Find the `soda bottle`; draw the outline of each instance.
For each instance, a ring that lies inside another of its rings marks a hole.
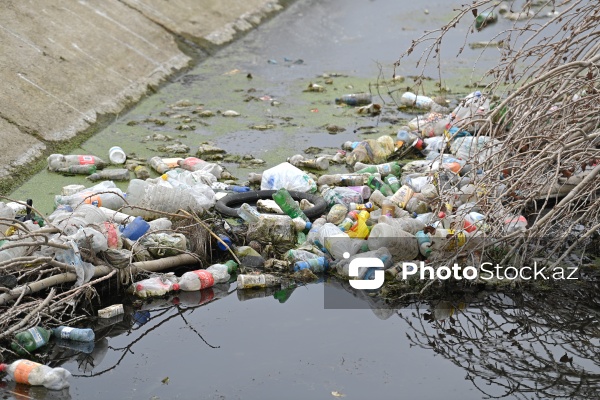
[[[295,155],[287,159],[288,162],[293,165],[300,168],[301,167],[319,170],[323,171],[329,169],[329,160],[324,157],[319,157],[315,159],[307,159],[301,155]]]
[[[88,175],[93,174],[97,172],[97,167],[94,165],[73,165],[71,166],[58,168],[53,171],[64,174],[77,174]]]
[[[402,172],[401,167],[397,162],[391,162],[383,164],[375,165],[370,165],[359,162],[354,165],[355,173],[367,173],[371,174],[378,173],[383,177],[384,177],[390,174],[398,175]]]
[[[385,183],[379,178],[374,175],[369,177],[366,183],[372,190],[379,190],[385,197],[390,196],[394,194],[395,193],[389,185]]]
[[[362,186],[367,176],[366,174],[336,174],[332,175],[323,175],[318,178],[317,182],[319,186],[325,185],[338,186]]]
[[[56,338],[77,341],[85,342],[94,341],[95,337],[95,334],[93,330],[88,328],[75,328],[63,326],[60,326],[53,329],[53,333]]]
[[[49,340],[52,335],[52,331],[39,327],[33,327],[27,330],[17,333],[13,342],[11,343],[11,347],[17,354],[24,355],[32,352],[48,343]]]
[[[395,175],[389,174],[391,175],[387,175],[384,179],[384,182],[390,186],[394,193],[398,190],[400,186],[401,186],[400,181]]]
[[[92,181],[105,180],[113,180],[122,181],[130,179],[130,174],[129,170],[125,169],[109,169],[111,170],[106,169],[106,170],[99,171],[91,174],[86,178]]]
[[[28,360],[19,359],[9,365],[2,363],[0,366],[0,372],[6,372],[9,379],[18,383],[35,386],[43,386],[52,390],[61,390],[70,386],[68,380],[71,376],[70,372],[63,368],[58,367],[54,368]]]
[[[279,188],[272,196],[275,201],[284,212],[293,219],[298,217],[308,222],[309,220],[304,213],[299,207],[297,203],[293,199],[289,193],[286,188]]]
[[[95,156],[89,155],[73,155],[51,154],[47,159],[49,171],[56,171],[61,168],[67,168],[73,166],[89,166],[94,165],[98,170],[103,168],[108,164],[100,158]]]

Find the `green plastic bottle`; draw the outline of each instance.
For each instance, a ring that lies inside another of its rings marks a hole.
[[[390,174],[397,175],[401,174],[401,166],[396,162],[390,162],[385,164],[373,165],[367,166],[355,172],[355,174],[368,173],[378,173],[382,176],[386,176]]]
[[[497,16],[494,12],[490,11],[486,11],[481,13],[476,17],[475,24],[476,29],[479,30],[483,29],[483,28],[496,22],[497,20]]]
[[[367,182],[367,186],[368,186],[373,190],[378,190],[385,196],[390,196],[394,194],[395,193],[389,185],[384,182],[379,178],[376,176],[372,176],[368,178]]]
[[[399,179],[394,175],[392,175],[390,174],[384,178],[384,182],[390,186],[394,192],[394,193],[400,188],[401,184]]]
[[[28,351],[30,353],[47,344],[52,335],[52,331],[39,327],[34,327],[24,331],[20,332],[15,335],[15,339],[11,344],[11,349],[20,355],[26,355]]]
[[[272,196],[275,201],[284,212],[293,219],[299,217],[308,222],[309,220],[293,199],[288,191],[284,188],[280,188],[277,192],[275,192]]]

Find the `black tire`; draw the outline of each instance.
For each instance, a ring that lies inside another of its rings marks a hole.
[[[272,195],[277,191],[273,190],[260,190],[241,193],[237,193],[229,194],[218,201],[215,206],[216,211],[224,215],[232,217],[238,217],[237,210],[233,206],[238,206],[244,203],[254,204],[261,199],[272,199]],[[308,209],[304,210],[305,215],[312,220],[318,218],[326,211],[327,205],[324,199],[319,196],[307,193],[292,191],[289,192],[293,199],[298,201],[305,199],[315,205]]]

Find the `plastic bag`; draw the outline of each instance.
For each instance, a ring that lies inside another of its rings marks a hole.
[[[65,243],[71,247],[67,250],[61,250],[56,252],[56,259],[61,262],[72,266],[75,270],[77,278],[74,287],[78,287],[90,281],[94,274],[94,267],[92,264],[82,261],[78,246],[73,240],[69,240]]]
[[[394,152],[395,148],[394,141],[391,136],[382,136],[376,140],[374,139],[368,139],[358,143],[346,158],[346,164],[353,165],[358,162],[369,164],[381,164],[386,162],[388,157]]]
[[[187,242],[186,238],[183,234],[175,233],[170,234],[164,233],[154,233],[147,236],[143,239],[142,244],[153,256],[159,258],[177,255],[187,250]]]
[[[281,188],[285,188],[289,191],[307,192],[314,193],[317,189],[317,184],[310,176],[301,170],[287,162],[285,162],[263,172],[261,184],[261,190],[277,190]]]
[[[128,266],[132,252],[130,250],[122,249],[109,249],[103,253],[106,261],[112,266],[119,268],[124,268]]]

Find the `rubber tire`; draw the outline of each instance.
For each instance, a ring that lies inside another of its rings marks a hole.
[[[237,210],[231,206],[238,206],[244,203],[254,204],[261,199],[271,199],[276,190],[260,190],[241,193],[237,193],[229,194],[218,201],[215,206],[216,211],[224,215],[232,217],[238,217]],[[305,199],[315,205],[308,209],[304,210],[304,214],[311,220],[318,218],[326,211],[327,205],[325,201],[322,197],[307,193],[292,191],[289,192],[293,199],[298,201]]]

